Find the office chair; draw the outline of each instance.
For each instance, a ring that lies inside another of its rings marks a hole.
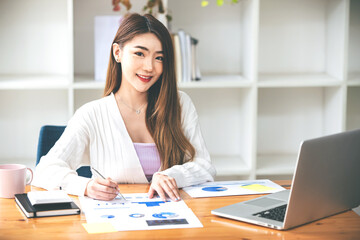
[[[46,125],[41,127],[40,131],[38,144],[37,155],[36,165],[39,163],[42,156],[46,155],[60,137],[64,131],[66,127],[67,126],[60,126]],[[79,176],[81,176],[91,178],[92,174],[89,166],[82,166],[76,170]]]

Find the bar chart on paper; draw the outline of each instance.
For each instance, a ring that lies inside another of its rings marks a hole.
[[[174,202],[170,200],[162,201],[159,197],[150,199],[146,193],[138,193],[134,194],[124,194],[126,201],[116,197],[113,201],[102,201],[84,197],[80,198],[81,207],[85,213],[87,223],[107,223],[112,225],[112,227],[118,231],[135,230],[165,229],[176,228],[191,228],[202,227],[201,223],[184,201]]]

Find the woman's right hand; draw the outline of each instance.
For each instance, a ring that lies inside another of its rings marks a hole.
[[[87,185],[85,191],[85,196],[96,199],[100,200],[104,200],[109,201],[107,200],[112,200],[118,195],[119,191],[118,184],[115,182],[110,178],[104,179],[100,178],[97,178],[90,180]]]

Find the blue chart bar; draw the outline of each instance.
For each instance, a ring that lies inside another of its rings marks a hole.
[[[226,191],[228,189],[225,187],[219,186],[216,186],[212,187],[206,187],[202,188],[203,191],[216,192],[222,191]]]
[[[156,201],[152,202],[131,202],[133,203],[144,204],[148,207],[160,206],[160,204],[164,204],[166,202],[162,201]]]
[[[164,219],[169,218],[173,218],[178,217],[178,214],[171,212],[162,212],[160,213],[154,213],[152,216],[156,218],[162,218]]]

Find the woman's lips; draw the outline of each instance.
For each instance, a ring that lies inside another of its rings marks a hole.
[[[152,78],[152,76],[149,76],[137,74],[136,75],[141,81],[145,82],[149,82]]]

